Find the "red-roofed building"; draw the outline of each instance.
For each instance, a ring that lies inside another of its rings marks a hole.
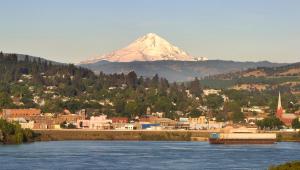
[[[281,104],[281,96],[279,91],[278,101],[278,105],[276,115],[276,117],[280,119],[285,125],[290,126],[291,126],[292,122],[295,118],[296,118],[298,117],[294,114],[289,114],[285,113],[283,108]]]
[[[3,114],[3,118],[7,119],[8,118],[29,118],[37,116],[40,116],[41,114],[41,110],[39,109],[29,108],[31,109],[3,109],[2,114]]]
[[[113,117],[111,118],[112,122],[113,123],[128,123],[128,118],[126,117]]]

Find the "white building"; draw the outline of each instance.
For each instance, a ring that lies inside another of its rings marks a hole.
[[[94,116],[90,117],[90,120],[77,120],[77,128],[86,128],[100,130],[110,129],[111,123],[112,125],[112,121],[111,119],[107,119],[107,116],[105,115],[102,115],[98,116]]]
[[[213,94],[218,95],[220,95],[218,94],[222,91],[221,90],[211,89],[205,89],[204,91],[203,89],[203,94],[206,96]]]

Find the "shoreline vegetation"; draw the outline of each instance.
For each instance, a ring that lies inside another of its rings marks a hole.
[[[278,165],[271,165],[269,168],[269,170],[296,170],[300,169],[300,161],[290,161],[292,162],[288,162]]]
[[[19,144],[29,142],[34,142],[36,137],[37,137],[37,134],[32,131],[33,130],[27,129],[22,129],[20,125],[17,123],[10,123],[2,119],[0,119],[0,144]]]
[[[34,133],[38,136],[35,141],[50,141],[73,140],[126,140],[131,141],[129,140],[138,141],[207,141],[211,131],[201,130],[198,131],[192,130],[183,131],[179,130],[151,131],[142,131],[144,130],[138,131],[139,130],[133,131],[127,131],[105,130],[101,131],[97,130],[70,130],[72,129],[67,130],[34,130]],[[277,142],[300,142],[300,132],[277,132]]]

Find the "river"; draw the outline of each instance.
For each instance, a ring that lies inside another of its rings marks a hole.
[[[131,170],[140,169],[177,169],[181,170],[190,169],[194,170],[197,169],[266,169],[272,164],[277,164],[293,160],[300,160],[300,143],[292,143],[283,142],[271,145],[211,145],[206,142],[170,142],[140,141],[51,141],[49,142],[37,142],[28,144],[16,145],[0,145],[0,169],[31,169],[110,169],[127,169]]]

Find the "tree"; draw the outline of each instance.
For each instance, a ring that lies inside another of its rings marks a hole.
[[[197,109],[194,108],[194,110],[193,108],[190,114],[190,117],[195,118],[196,118],[202,115],[202,112]]]
[[[196,76],[195,78],[190,84],[190,90],[191,94],[196,95],[194,96],[200,97],[202,93],[202,88],[201,90],[200,82]]]
[[[293,120],[292,123],[292,128],[297,129],[299,129],[300,127],[300,122],[298,118],[297,118]]]
[[[239,123],[244,121],[244,117],[243,113],[242,113],[239,105],[237,104],[239,103],[233,102],[229,102],[228,104],[227,102],[226,108],[227,106],[226,110],[232,113],[231,118],[231,120],[235,123]]]
[[[276,129],[281,129],[283,125],[283,122],[279,119],[277,117],[271,116],[273,117],[266,118],[262,120],[257,121],[256,124],[260,129],[271,129],[269,130]]]
[[[11,107],[13,105],[12,100],[8,94],[6,93],[0,92],[0,110],[2,108]]]
[[[134,117],[138,115],[137,111],[138,107],[137,103],[135,102],[137,101],[130,101],[126,103],[125,108],[125,113],[130,117]]]
[[[209,94],[211,95],[206,96],[206,105],[211,109],[215,109],[213,110],[219,109],[222,105],[224,101],[222,97],[219,95],[213,94]]]
[[[127,83],[129,87],[136,88],[137,82],[138,82],[137,79],[138,81],[136,73],[133,71],[132,71],[128,73],[127,78]]]

